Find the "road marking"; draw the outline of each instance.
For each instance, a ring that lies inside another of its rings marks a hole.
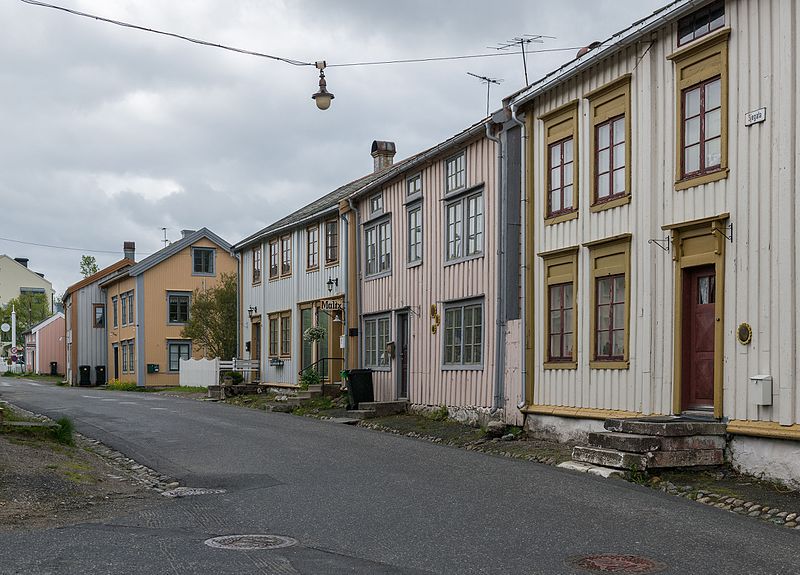
[[[31,381],[24,380],[20,380],[20,382],[28,385],[35,386],[41,386],[41,384]]]
[[[112,399],[106,398],[108,399],[101,399],[101,401],[105,401],[107,402],[109,401],[114,402],[118,401],[116,399]]]
[[[11,384],[7,382],[0,382],[0,386],[5,387],[11,387]]]
[[[137,402],[127,401],[120,401],[122,402],[118,402],[122,405],[138,405],[138,403]]]
[[[168,408],[158,407],[152,407],[149,409],[154,410],[168,410]]]
[[[102,399],[98,396],[92,396],[82,395],[81,397],[85,398],[94,399]]]

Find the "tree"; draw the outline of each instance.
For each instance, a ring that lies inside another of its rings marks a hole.
[[[95,257],[90,255],[82,255],[80,263],[80,270],[84,278],[88,277],[98,272],[99,270]]]
[[[26,331],[51,315],[49,302],[46,294],[42,293],[27,293],[20,293],[20,296],[9,301],[0,311],[0,323],[6,323],[11,324],[11,318],[12,310],[16,310],[17,327],[16,331],[17,335],[17,340],[14,345],[20,346],[24,344],[24,337],[21,335]],[[10,331],[8,336],[10,339]]]
[[[225,360],[229,360],[233,358],[236,352],[237,314],[237,282],[235,274],[222,274],[218,283],[213,287],[202,290],[195,290],[192,299],[189,320],[182,331],[182,336],[205,348],[206,357],[212,358],[216,357]]]

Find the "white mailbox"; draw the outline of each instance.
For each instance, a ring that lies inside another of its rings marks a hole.
[[[773,380],[771,375],[755,375],[750,377],[751,397],[753,398],[755,405],[760,405],[767,406],[772,405],[772,394]]]

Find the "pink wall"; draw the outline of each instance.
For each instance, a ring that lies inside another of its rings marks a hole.
[[[45,374],[50,374],[50,362],[54,361],[58,363],[58,373],[61,374],[65,373],[66,365],[66,357],[65,334],[66,324],[63,316],[59,316],[49,324],[39,329],[34,333],[26,336],[26,348],[29,341],[35,341],[38,333],[38,345],[35,352],[38,357],[38,373]],[[32,363],[33,359],[28,352],[26,359],[29,371],[35,369]]]

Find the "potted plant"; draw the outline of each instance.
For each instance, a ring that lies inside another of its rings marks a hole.
[[[324,328],[318,327],[310,327],[303,332],[303,339],[308,342],[318,342],[325,336],[326,332]]]

